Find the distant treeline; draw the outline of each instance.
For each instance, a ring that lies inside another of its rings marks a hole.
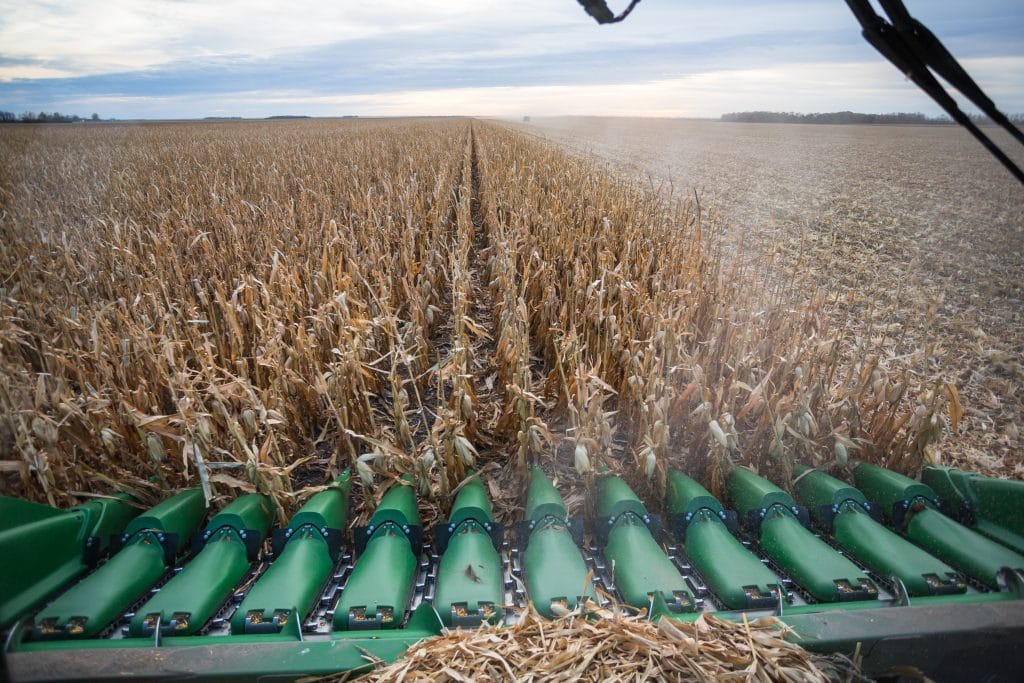
[[[67,123],[84,121],[88,120],[95,121],[101,120],[98,114],[94,113],[87,119],[77,115],[62,114],[58,112],[25,112],[19,115],[6,111],[0,111],[0,122],[44,123]]]
[[[908,113],[868,114],[848,111],[804,114],[787,112],[752,111],[723,114],[720,120],[730,122],[757,123],[799,123],[822,124],[861,124],[948,125],[954,122],[946,116],[929,117],[921,113]],[[983,115],[971,115],[972,120],[982,125],[991,123],[990,119]],[[1009,117],[1016,125],[1024,124],[1024,114],[1016,114]]]

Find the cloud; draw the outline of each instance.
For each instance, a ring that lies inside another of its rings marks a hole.
[[[856,23],[842,1],[796,0],[768,3],[755,0],[724,0],[711,6],[648,0],[624,24],[598,28],[572,0],[435,0],[413,3],[396,0],[356,3],[160,0],[108,0],[102,2],[0,2],[0,109],[89,110],[120,117],[188,117],[224,112],[258,116],[287,111],[316,113],[492,113],[501,105],[565,113],[657,112],[666,115],[716,115],[725,110],[767,108],[887,111],[902,108],[936,111],[859,37]],[[1009,100],[1000,104],[1012,111],[1024,110],[1024,78],[1016,60],[1024,55],[1024,6],[1004,0],[978,0],[968,12],[955,0],[934,0],[913,9],[961,56],[981,61],[980,83],[992,83]]]
[[[875,111],[924,111],[931,114],[940,113],[927,97],[883,62],[832,64],[800,63],[749,69],[710,71],[696,74],[658,79],[639,83],[437,88],[354,94],[325,94],[293,89],[241,91],[219,101],[201,95],[85,97],[74,102],[82,111],[128,109],[147,117],[188,117],[212,114],[259,117],[287,112],[325,116],[355,114],[365,116],[448,115],[454,112],[480,116],[591,114],[626,116],[715,117],[724,112],[746,109],[752,101],[767,109],[786,111],[817,111],[855,109]],[[1024,78],[1024,58],[969,60],[965,66],[992,86],[988,89],[997,100],[1016,101],[1024,108],[1024,101],[1012,100],[1014,84]]]

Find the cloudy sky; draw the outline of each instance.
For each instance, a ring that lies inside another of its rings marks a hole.
[[[573,0],[37,0],[0,0],[0,109],[15,112],[44,110],[122,118],[296,115],[503,115],[588,114],[714,117],[728,111],[759,109],[791,111],[939,112],[930,101],[867,45],[843,0],[643,0],[625,23],[598,27]],[[907,7],[939,36],[1004,110],[1024,113],[1024,2],[1017,0],[906,0]],[[611,0],[610,7],[619,10],[626,0]]]

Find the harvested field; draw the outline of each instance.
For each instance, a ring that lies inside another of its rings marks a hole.
[[[907,376],[913,384],[942,379],[956,386],[963,406],[962,419],[928,455],[932,460],[1020,478],[1024,473],[1024,364],[1024,191],[966,131],[954,126],[835,126],[747,124],[676,120],[575,118],[540,119],[516,129],[549,139],[608,165],[613,170],[689,198],[697,188],[702,205],[721,219],[731,249],[746,263],[771,263],[776,285],[806,301],[817,292],[828,298],[822,310],[836,331],[845,329],[843,350],[846,361],[875,354],[893,376]],[[988,130],[1020,163],[1024,155],[1000,130]]]
[[[59,504],[104,491],[126,490],[147,501],[199,481],[211,500],[253,489],[273,494],[282,516],[334,472],[353,466],[371,499],[381,483],[408,472],[418,483],[428,520],[446,507],[468,468],[486,468],[500,512],[513,515],[527,463],[545,463],[566,481],[590,485],[600,467],[618,470],[644,491],[661,491],[668,466],[682,467],[716,490],[726,462],[750,463],[786,482],[795,462],[823,464],[856,456],[914,472],[946,433],[964,421],[956,387],[971,384],[942,365],[950,349],[894,327],[889,306],[869,306],[877,287],[842,289],[844,311],[881,318],[868,328],[846,326],[819,247],[791,255],[792,240],[780,242],[778,258],[731,259],[735,244],[706,204],[671,197],[499,125],[465,120],[208,123],[5,128],[0,139],[3,253],[0,401],[3,491]],[[778,271],[789,266],[803,279],[779,285]],[[917,321],[920,302],[901,300]],[[845,232],[835,242],[857,254]],[[839,273],[854,278],[856,261]]]

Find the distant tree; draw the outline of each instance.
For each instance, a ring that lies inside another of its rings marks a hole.
[[[99,121],[100,119],[98,113],[93,113],[90,118],[91,118],[92,121]]]
[[[720,120],[730,122],[759,123],[800,123],[823,124],[902,124],[906,125],[935,124],[947,124],[951,121],[945,117],[930,118],[920,113],[867,114],[848,111],[803,114],[787,112],[752,111],[723,114]]]
[[[12,112],[4,111],[0,111],[0,121],[5,122],[12,122],[17,121],[17,116]]]
[[[38,121],[36,113],[26,111],[20,115],[20,121],[25,122],[34,122]]]

